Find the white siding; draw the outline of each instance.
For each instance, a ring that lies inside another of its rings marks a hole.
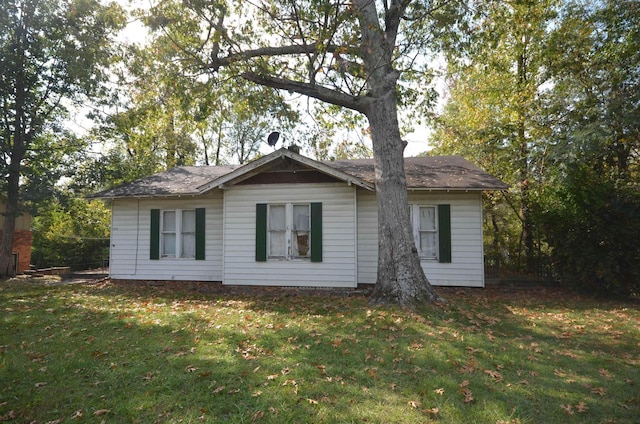
[[[224,240],[224,284],[238,285],[307,286],[336,287],[356,287],[355,206],[355,188],[340,184],[309,184],[277,185],[239,186],[225,191],[224,214],[225,219]],[[256,216],[256,203],[290,203],[322,202],[323,212],[323,261],[317,263],[306,260],[270,260],[258,263],[255,258]]]
[[[433,192],[411,191],[409,195],[409,203],[425,205],[451,204],[452,263],[440,263],[435,260],[422,260],[422,266],[429,280],[434,285],[484,287],[484,277],[481,194],[477,192],[464,193],[460,192]],[[377,215],[375,194],[359,189],[358,196],[358,283],[375,283],[377,274]]]
[[[177,199],[117,199],[113,201],[112,212],[110,274],[113,279],[132,279],[202,281],[222,281],[222,192],[215,190],[205,197],[193,197]],[[150,209],[193,209],[195,208],[205,208],[205,260],[173,258],[162,258],[158,260],[150,260]]]

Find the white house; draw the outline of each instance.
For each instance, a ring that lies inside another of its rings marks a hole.
[[[143,280],[211,281],[231,285],[295,286],[355,288],[360,284],[375,284],[377,271],[377,218],[373,159],[366,159],[319,162],[284,148],[243,166],[183,166],[95,194],[94,198],[110,199],[112,206],[110,273],[112,279]],[[405,158],[405,165],[409,199],[415,239],[425,272],[433,285],[484,287],[482,219],[482,191],[507,189],[507,185],[459,156]]]

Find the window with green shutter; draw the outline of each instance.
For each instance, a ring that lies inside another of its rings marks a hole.
[[[150,225],[150,260],[157,260],[161,258],[183,258],[201,260],[205,259],[205,249],[206,239],[205,235],[206,215],[205,207],[194,209],[181,209],[169,210],[151,209]]]
[[[261,262],[271,259],[285,260],[306,259],[315,262],[322,262],[322,203],[279,203],[277,204],[256,204],[256,261]]]
[[[441,263],[451,263],[451,229],[450,204],[441,204],[436,206],[426,205],[410,205],[412,224],[413,225],[414,237],[419,254],[422,259],[426,259],[437,260]]]

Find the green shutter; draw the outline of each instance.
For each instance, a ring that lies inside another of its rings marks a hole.
[[[256,261],[263,262],[267,260],[267,204],[256,204],[256,251],[255,255]]]
[[[205,208],[196,208],[195,213],[196,224],[195,233],[196,240],[195,241],[195,260],[205,260],[205,226],[206,218]]]
[[[439,247],[439,263],[452,263],[451,227],[450,204],[440,204],[438,207],[438,225]]]
[[[311,262],[322,262],[322,203],[311,203]]]
[[[150,218],[151,222],[150,227],[150,260],[158,260],[160,251],[160,209],[151,209],[151,213]]]

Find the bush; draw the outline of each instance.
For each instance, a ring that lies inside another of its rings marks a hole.
[[[636,297],[640,295],[640,206],[640,193],[633,187],[622,185],[615,181],[602,180],[595,172],[583,169],[575,169],[566,180],[566,184],[555,192],[545,214],[542,217],[548,242],[551,248],[552,261],[555,276],[561,282],[586,291],[607,295],[618,295]]]
[[[55,266],[69,266],[74,270],[101,267],[109,255],[109,236],[110,212],[101,201],[94,201],[88,202],[81,199],[71,198],[62,203],[55,201],[51,203],[34,218],[33,227],[33,241],[32,264],[39,268]]]

